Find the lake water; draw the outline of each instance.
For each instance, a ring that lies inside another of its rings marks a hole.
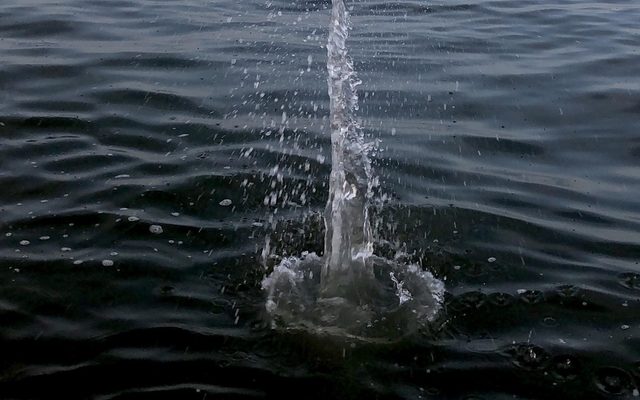
[[[266,236],[270,238],[271,259],[323,249],[323,226],[319,217],[327,200],[331,162],[326,60],[330,1],[248,1],[5,0],[0,9],[0,399],[68,398],[125,399],[281,398],[338,399],[583,399],[636,398],[640,381],[640,26],[640,4],[636,1],[450,1],[348,2],[353,26],[347,46],[360,79],[358,118],[368,139],[380,141],[371,161],[387,200],[377,216],[376,252],[416,263],[445,282],[444,308],[428,330],[371,339],[282,327],[273,330],[260,283],[274,262],[262,262]]]

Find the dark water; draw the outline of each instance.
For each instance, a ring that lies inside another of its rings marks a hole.
[[[640,77],[640,5],[634,0],[588,1],[354,2],[350,51],[362,81],[360,116],[369,135],[383,141],[374,163],[392,200],[383,211],[386,223],[379,233],[414,259],[446,281],[447,303],[432,332],[369,342],[296,331],[269,330],[259,283],[266,271],[259,261],[269,214],[276,208],[274,243],[282,255],[322,249],[321,229],[308,214],[323,209],[330,167],[326,78],[327,1],[6,1],[0,4],[0,390],[2,399],[72,398],[127,399],[279,398],[572,399],[635,398],[640,380]],[[270,192],[281,191],[276,207],[263,204]]]

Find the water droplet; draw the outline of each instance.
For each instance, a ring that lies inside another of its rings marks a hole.
[[[640,274],[631,272],[627,272],[618,275],[618,279],[621,285],[630,289],[635,289],[640,290]]]
[[[149,227],[149,231],[154,234],[159,234],[163,233],[163,228],[159,225],[152,225]]]
[[[223,206],[227,207],[225,206],[230,206],[232,204],[232,200],[228,199],[223,199],[225,200],[220,201],[219,205]]]
[[[513,302],[513,296],[507,293],[502,293],[498,292],[496,293],[492,293],[488,295],[487,299],[490,304],[501,307],[505,307],[511,305]]]
[[[560,286],[556,288],[556,292],[560,297],[567,298],[574,298],[578,297],[580,290],[581,289],[573,285],[562,285]]]
[[[110,267],[114,265],[114,262],[112,260],[106,259],[102,261],[102,265],[106,267]]]
[[[516,345],[508,351],[513,355],[513,363],[519,367],[530,370],[534,370],[542,368],[550,358],[549,354],[541,347],[527,343],[521,343]]]
[[[20,245],[25,246],[29,245],[30,243],[30,241],[26,240],[21,240],[19,243]]]
[[[128,219],[128,221],[132,222],[136,222],[140,220],[141,219],[135,216],[130,216],[126,219]]]
[[[520,298],[524,303],[531,304],[536,304],[540,303],[544,301],[544,295],[541,291],[537,290],[519,290],[518,293],[520,294]]]
[[[550,363],[550,372],[553,377],[557,380],[562,381],[566,381],[575,379],[579,374],[581,366],[579,361],[574,357],[570,355],[561,355],[553,358]]]
[[[496,261],[496,258],[494,257],[490,257],[486,260],[490,263],[492,263]]]

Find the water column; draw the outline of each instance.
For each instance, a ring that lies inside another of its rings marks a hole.
[[[346,44],[349,30],[349,19],[344,0],[333,0],[327,48],[328,91],[330,98],[330,119],[332,159],[328,199],[325,210],[325,253],[322,259],[314,253],[303,252],[301,257],[291,256],[284,258],[261,283],[267,297],[265,308],[272,317],[272,327],[285,326],[366,337],[390,337],[415,332],[418,327],[433,320],[437,316],[444,294],[444,284],[419,265],[402,263],[373,255],[373,240],[369,212],[377,179],[373,174],[369,155],[373,145],[365,140],[364,133],[354,116],[358,106],[357,87],[360,83],[355,74],[352,61],[348,56]]]
[[[371,273],[365,264],[366,259],[372,252],[372,236],[368,212],[374,180],[368,155],[371,145],[365,142],[363,133],[353,114],[358,107],[357,86],[361,83],[355,73],[352,60],[349,58],[346,43],[350,27],[349,16],[343,0],[333,0],[327,48],[328,91],[330,99],[330,121],[332,152],[332,168],[330,176],[329,196],[324,215],[326,231],[325,238],[325,264],[322,271],[322,292],[324,296],[344,296],[347,288],[354,285],[359,276]]]

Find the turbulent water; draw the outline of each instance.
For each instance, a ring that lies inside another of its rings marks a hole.
[[[365,259],[371,252],[373,239],[369,218],[369,209],[371,205],[376,179],[372,172],[369,154],[373,144],[365,141],[362,130],[353,114],[358,108],[357,86],[361,83],[355,74],[352,60],[348,57],[347,40],[350,27],[349,15],[343,0],[335,0],[332,5],[327,52],[328,92],[330,100],[330,121],[332,152],[332,165],[329,182],[329,195],[324,218],[326,231],[324,251],[326,259],[326,265],[323,271],[323,290],[328,291],[339,285],[341,278],[352,279],[344,275],[353,269],[351,262],[361,253]]]
[[[428,327],[416,327],[402,312],[386,319],[374,335],[366,335],[367,325],[333,330],[273,329],[262,289],[262,279],[293,256],[308,261],[303,283],[319,289],[325,260],[325,231],[323,219],[331,188],[333,120],[327,86],[327,41],[332,8],[329,1],[91,1],[7,0],[0,5],[0,379],[0,399],[73,398],[250,398],[613,399],[638,397],[640,354],[640,211],[638,118],[640,114],[640,80],[637,73],[640,6],[635,1],[546,1],[346,2],[352,24],[347,47],[359,76],[357,118],[364,143],[380,143],[367,154],[377,177],[371,194],[385,199],[371,207],[373,241],[357,239],[355,248],[370,242],[383,265],[372,263],[373,276],[386,277],[388,299],[401,300],[406,278],[384,269],[390,260],[417,274],[428,272],[446,285],[443,308]],[[342,315],[342,320],[355,322],[370,315]],[[313,319],[336,314],[316,312]]]
[[[413,333],[419,326],[428,327],[437,315],[443,301],[444,285],[429,272],[414,264],[406,264],[374,255],[375,236],[372,227],[370,209],[376,202],[374,190],[379,183],[371,168],[370,153],[376,143],[366,141],[362,129],[354,115],[358,108],[357,86],[361,83],[355,73],[352,60],[348,57],[347,40],[350,27],[349,15],[343,0],[333,0],[332,6],[327,47],[328,90],[330,101],[330,122],[332,158],[327,205],[324,214],[324,260],[314,253],[284,259],[263,281],[262,286],[267,295],[266,309],[273,319],[273,326],[300,327],[313,332],[329,330],[337,334],[365,337],[377,336],[388,340],[395,336]],[[271,247],[266,245],[263,254]]]

